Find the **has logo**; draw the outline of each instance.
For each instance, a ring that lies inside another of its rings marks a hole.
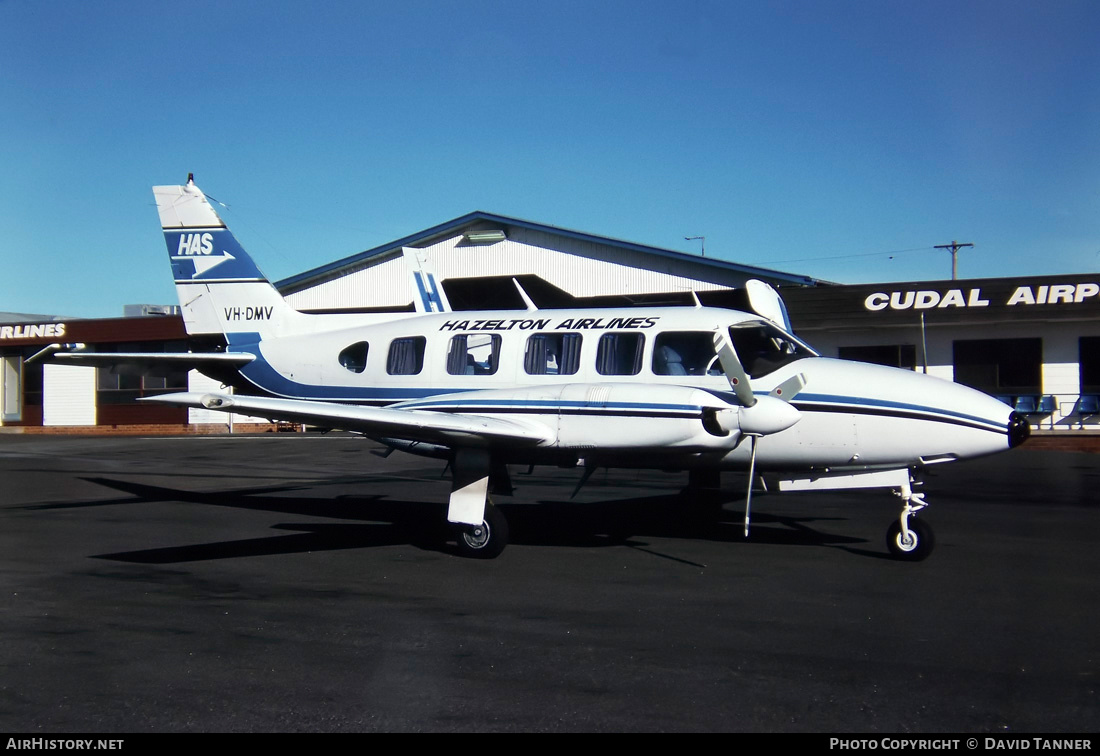
[[[213,251],[213,236],[210,232],[203,233],[181,234],[179,239],[177,255],[182,256],[211,255]]]

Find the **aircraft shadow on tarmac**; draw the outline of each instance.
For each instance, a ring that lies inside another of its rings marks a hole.
[[[59,504],[38,505],[35,509],[170,502],[353,521],[340,523],[290,522],[271,525],[275,530],[296,532],[284,535],[94,555],[94,558],[137,563],[160,564],[306,552],[406,545],[429,551],[455,553],[455,547],[447,541],[446,502],[392,500],[383,494],[327,497],[284,495],[304,487],[299,485],[201,492],[99,477],[83,479],[128,495],[115,499]],[[497,504],[508,519],[512,544],[573,547],[648,546],[645,537],[698,539],[721,542],[744,542],[742,514],[736,498],[721,498],[699,503],[694,497],[672,494],[597,501],[549,501]],[[815,524],[843,518],[791,517],[762,512],[753,516],[751,544],[839,548],[869,556],[881,554],[853,547],[865,540],[826,532]],[[722,505],[733,500],[732,508]]]

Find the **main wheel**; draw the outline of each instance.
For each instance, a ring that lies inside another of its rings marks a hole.
[[[934,535],[930,525],[910,515],[908,522],[909,541],[903,540],[900,520],[893,521],[887,532],[887,546],[892,556],[905,561],[920,561],[928,557],[934,548]]]
[[[506,517],[494,506],[488,503],[485,508],[484,520],[479,526],[463,526],[459,532],[457,540],[458,549],[461,555],[472,558],[489,559],[497,557],[508,544],[508,527]]]

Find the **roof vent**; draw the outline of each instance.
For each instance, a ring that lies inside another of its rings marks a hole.
[[[504,230],[480,230],[478,231],[471,231],[464,234],[464,238],[468,243],[475,244],[493,244],[508,239]]]

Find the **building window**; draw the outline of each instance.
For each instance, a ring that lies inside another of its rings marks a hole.
[[[162,394],[188,390],[188,375],[186,369],[158,366],[154,364],[149,366],[132,366],[103,367],[97,368],[97,406],[128,404],[136,403],[140,398]],[[151,353],[184,351],[181,344],[174,342],[136,342],[100,345],[96,351],[109,353],[124,352]]]
[[[601,336],[598,346],[596,367],[599,374],[606,375],[635,375],[640,372],[642,364],[642,356],[644,348],[644,335],[640,333],[626,332],[608,333]]]
[[[172,370],[163,375],[144,375],[128,372],[121,368],[124,372],[112,372],[112,368],[97,368],[97,406],[135,403],[140,398],[178,391],[186,391],[188,387],[187,372],[183,370]]]
[[[1038,338],[1014,339],[955,341],[953,346],[954,374],[956,382],[996,395],[1037,395],[1041,393],[1042,339]]]
[[[397,338],[391,342],[387,359],[387,373],[391,375],[415,375],[420,373],[423,367],[426,338],[422,336]]]
[[[498,367],[501,338],[498,334],[463,334],[454,336],[451,340],[447,360],[447,372],[452,375],[486,375],[495,374]]]
[[[1100,337],[1084,337],[1079,339],[1080,394],[1100,394]]]
[[[714,335],[710,332],[665,332],[656,337],[651,368],[656,375],[693,376],[708,374],[721,376],[721,369],[717,362],[714,346]]]
[[[876,364],[912,370],[916,368],[916,350],[915,345],[891,345],[887,346],[856,346],[840,347],[838,354],[840,359]]]
[[[575,375],[579,369],[582,338],[579,333],[541,333],[529,336],[524,359],[524,368],[526,373],[532,375]]]
[[[351,345],[347,347],[339,353],[338,359],[340,364],[349,371],[355,373],[361,373],[365,371],[367,357],[369,346],[367,342],[363,341]]]

